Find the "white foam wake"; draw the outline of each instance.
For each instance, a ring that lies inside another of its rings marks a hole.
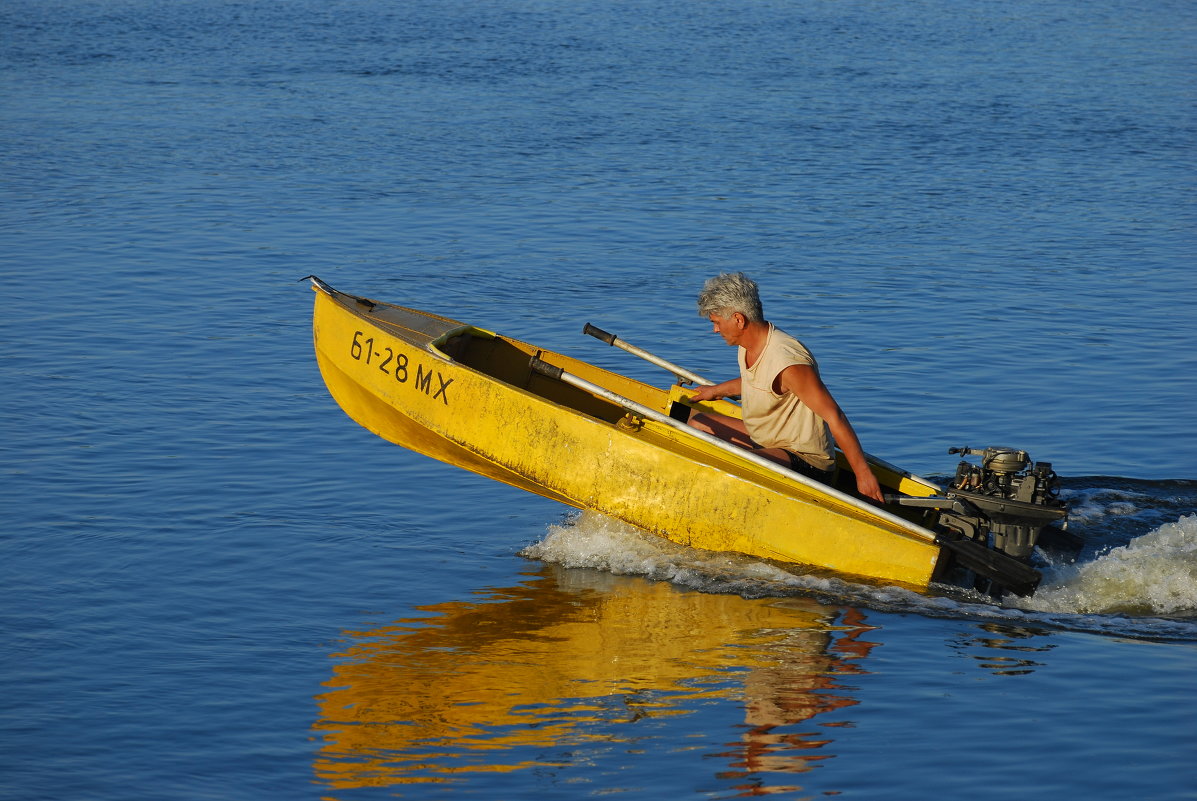
[[[1115,548],[1092,561],[1066,568],[1048,579],[1033,596],[1018,603],[1019,608],[1056,613],[1156,615],[1197,614],[1197,515],[1190,515],[1163,525],[1123,546]]]
[[[550,526],[546,538],[520,551],[523,556],[573,568],[591,568],[622,575],[639,575],[709,592],[731,592],[749,596],[772,595],[796,581],[797,577],[772,565],[737,555],[692,549],[646,533],[630,525],[588,510],[574,515],[561,524]]]
[[[705,551],[682,546],[594,512],[582,512],[573,515],[561,524],[550,526],[546,538],[520,551],[523,556],[573,568],[590,568],[622,575],[636,575],[669,582],[702,592],[736,594],[746,598],[783,597],[800,594],[813,596],[827,603],[865,603],[876,608],[918,609],[933,614],[957,610],[960,606],[953,600],[927,597],[903,588],[857,584],[823,574],[803,572],[802,568],[784,569],[774,564],[739,554]]]

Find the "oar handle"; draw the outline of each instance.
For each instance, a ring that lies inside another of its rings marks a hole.
[[[711,385],[715,383],[686,369],[653,354],[593,325],[588,322],[584,325],[583,333],[594,337],[611,345],[626,351],[675,374],[680,381],[688,381],[698,385]]]
[[[550,364],[544,361],[537,356],[532,356],[530,363],[530,368],[534,372],[549,378],[560,381],[563,377],[564,369]]]
[[[615,335],[605,331],[587,322],[584,327],[583,333],[594,337],[604,342],[609,345],[614,345],[617,338]]]

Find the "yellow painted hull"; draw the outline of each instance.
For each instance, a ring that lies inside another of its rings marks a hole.
[[[626,422],[624,408],[529,370],[532,355],[642,405],[666,413],[672,400],[686,395],[684,388],[658,389],[574,359],[437,316],[350,296],[318,283],[314,315],[315,350],[322,375],[335,401],[359,424],[387,440],[448,463],[573,506],[600,512],[684,545],[715,551],[727,551],[924,588],[932,580],[941,551],[930,530],[859,501],[771,472],[748,459],[651,420]],[[889,488],[913,495],[933,495],[937,487],[881,464],[876,471]],[[735,405],[723,403],[710,407],[735,414]]]

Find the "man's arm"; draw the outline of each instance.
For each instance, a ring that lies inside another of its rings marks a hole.
[[[775,381],[775,390],[792,392],[815,413],[826,422],[840,449],[844,454],[856,477],[858,491],[863,495],[880,503],[884,501],[879,483],[869,467],[858,438],[846,415],[830,393],[814,368],[809,365],[790,365],[783,370]]]
[[[731,396],[741,395],[741,378],[737,377],[715,385],[706,385],[698,387],[690,399],[694,401],[712,401]]]

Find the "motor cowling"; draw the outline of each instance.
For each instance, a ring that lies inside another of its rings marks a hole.
[[[980,457],[980,465],[963,460],[958,465],[955,476],[946,494],[968,501],[984,515],[984,520],[979,520],[971,536],[978,539],[987,534],[992,538],[991,547],[1012,557],[1025,560],[1030,556],[1040,535],[1046,527],[1066,518],[1065,504],[1058,497],[1058,477],[1049,462],[1032,462],[1026,451],[997,447],[978,449],[965,447],[949,449],[949,453]]]

